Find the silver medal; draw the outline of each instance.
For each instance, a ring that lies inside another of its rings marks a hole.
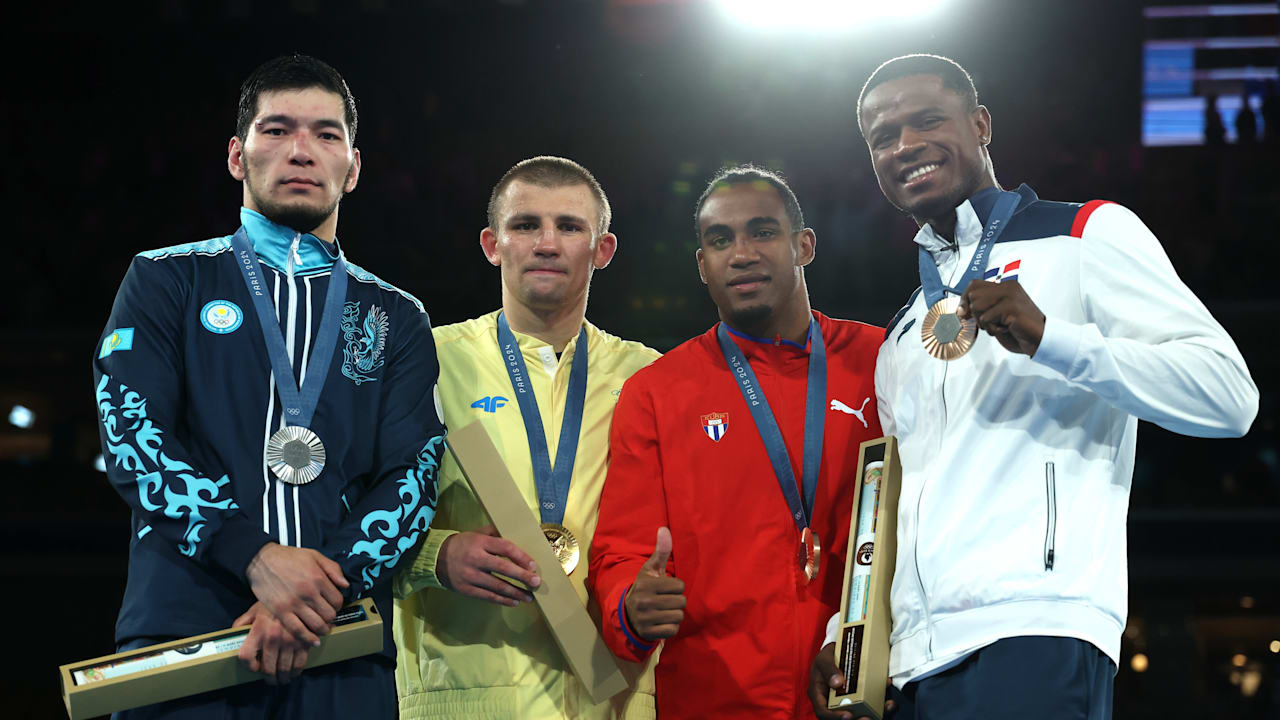
[[[324,468],[326,457],[324,446],[318,436],[308,428],[299,426],[287,426],[274,433],[268,441],[266,452],[267,464],[275,475],[284,482],[294,485],[303,485],[317,478]]]

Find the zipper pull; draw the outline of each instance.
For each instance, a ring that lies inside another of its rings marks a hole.
[[[291,282],[294,277],[295,263],[296,258],[296,264],[301,265],[301,259],[299,249],[301,234],[296,232],[290,248],[287,260],[287,274]]]

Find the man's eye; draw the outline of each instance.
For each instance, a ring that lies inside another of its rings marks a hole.
[[[276,127],[274,128],[264,128],[262,131],[263,134],[277,136],[281,136],[285,134],[285,130],[282,128]]]
[[[521,231],[529,231],[537,229],[537,224],[530,222],[522,222],[520,223],[516,223],[513,227],[514,230]]]
[[[564,232],[580,232],[584,229],[580,226],[575,224],[570,223],[560,224],[560,230]]]
[[[767,228],[761,228],[756,231],[756,237],[764,239],[768,239],[773,237],[777,235],[777,231],[773,229]]]
[[[920,127],[924,129],[930,129],[938,126],[943,122],[943,118],[939,116],[928,116],[923,119],[920,124]]]
[[[321,133],[320,137],[325,140],[341,140],[342,138],[338,135],[334,133]]]

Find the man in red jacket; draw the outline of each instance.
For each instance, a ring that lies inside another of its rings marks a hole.
[[[699,246],[696,262],[723,321],[630,377],[622,390],[611,427],[611,458],[589,565],[588,587],[602,608],[604,639],[619,657],[639,662],[666,639],[656,674],[658,715],[664,718],[808,718],[812,713],[806,693],[812,648],[823,638],[825,621],[839,606],[859,443],[881,435],[875,405],[874,364],[883,329],[827,317],[810,309],[803,269],[815,256],[816,235],[805,224],[794,194],[777,174],[747,166],[720,171],[700,197],[696,218]]]

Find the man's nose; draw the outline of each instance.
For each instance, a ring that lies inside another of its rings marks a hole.
[[[552,255],[558,255],[560,251],[560,241],[558,233],[554,227],[548,227],[543,229],[539,232],[533,249],[537,254]]]
[[[312,148],[312,140],[306,133],[298,132],[293,135],[289,157],[290,162],[302,165],[310,165],[314,164],[314,156]]]
[[[919,133],[909,128],[904,128],[901,132],[897,145],[894,150],[894,155],[900,158],[911,156],[923,149],[925,145],[924,137]]]

